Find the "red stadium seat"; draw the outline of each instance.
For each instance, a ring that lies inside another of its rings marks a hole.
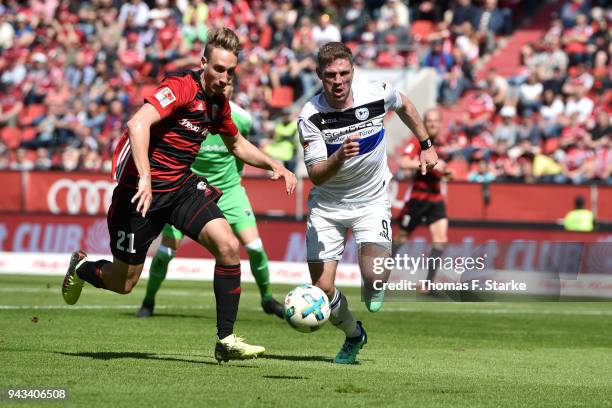
[[[288,86],[282,86],[273,88],[272,95],[269,105],[271,108],[282,109],[290,106],[293,102],[293,89]]]
[[[358,43],[353,41],[354,42],[348,42],[345,44],[351,51],[351,52],[355,53],[357,48],[359,44]]]
[[[37,132],[36,128],[32,127],[26,127],[21,130],[21,140],[23,141],[27,141],[32,140],[36,137],[37,133]]]
[[[5,127],[0,130],[0,138],[5,145],[10,149],[14,149],[20,146],[21,140],[21,132],[19,128],[13,127]]]
[[[411,29],[412,34],[417,40],[422,41],[426,41],[428,36],[433,32],[434,28],[434,23],[428,20],[417,20],[412,22]]]
[[[34,120],[44,115],[45,115],[47,109],[46,105],[42,104],[33,104],[24,108],[19,115],[19,124],[22,126],[27,126],[31,125]]]
[[[470,168],[465,160],[452,160],[447,163],[447,168],[455,173],[453,175],[453,180],[459,181],[463,181],[467,180],[467,178]]]

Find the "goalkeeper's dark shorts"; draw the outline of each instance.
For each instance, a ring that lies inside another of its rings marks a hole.
[[[150,245],[161,232],[165,224],[170,224],[174,226],[187,236],[197,242],[199,234],[206,223],[217,218],[224,218],[223,214],[216,204],[222,194],[220,190],[207,183],[205,178],[193,176],[178,189],[167,192],[153,192],[151,206],[144,218],[136,210],[137,202],[131,203],[132,197],[136,194],[136,190],[120,185],[115,188],[107,217],[108,228],[110,235],[110,246],[112,254],[118,259],[131,265],[136,265],[144,263]]]

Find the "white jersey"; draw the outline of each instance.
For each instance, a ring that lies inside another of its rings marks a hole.
[[[338,173],[322,185],[314,187],[310,192],[309,203],[326,204],[342,204],[357,205],[388,201],[386,190],[390,174],[387,164],[385,133],[383,122],[386,112],[397,110],[402,104],[400,93],[390,84],[382,82],[367,83],[352,87],[354,105],[344,110],[337,110],[330,107],[322,93],[313,96],[303,108],[298,119],[298,127],[301,143],[304,148],[304,158],[306,167],[325,160],[342,146],[345,139],[354,135],[358,136],[360,148],[359,155],[348,159],[343,163]]]

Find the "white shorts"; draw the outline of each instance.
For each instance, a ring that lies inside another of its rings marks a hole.
[[[390,203],[384,202],[355,208],[341,207],[331,207],[327,206],[323,209],[317,206],[311,209],[307,221],[306,239],[307,243],[307,262],[339,261],[344,251],[348,229],[352,230],[357,245],[370,242],[383,243],[390,245],[392,240]]]

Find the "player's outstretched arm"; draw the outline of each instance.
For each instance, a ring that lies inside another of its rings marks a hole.
[[[260,168],[273,171],[272,179],[276,180],[282,177],[285,181],[287,194],[293,194],[297,181],[295,175],[284,167],[281,163],[275,160],[256,147],[246,139],[238,132],[235,137],[221,136],[230,153],[237,157],[245,163]]]
[[[356,138],[348,137],[350,138],[345,139],[340,149],[339,149],[325,160],[317,162],[311,165],[307,166],[308,176],[315,185],[321,185],[337,174],[345,160],[349,158],[357,156],[359,153],[359,144]]]
[[[402,105],[396,112],[400,118],[409,128],[419,140],[421,143],[420,163],[421,173],[424,175],[428,169],[432,169],[438,161],[437,155],[423,123],[416,109],[407,97],[407,96],[400,92],[402,100]]]
[[[152,125],[160,120],[161,116],[152,105],[146,103],[137,111],[127,124],[131,150],[133,159],[139,175],[138,189],[131,201],[133,203],[137,201],[137,205],[136,210],[141,213],[142,217],[145,217],[152,200],[150,165],[148,153],[150,138],[150,129]]]

